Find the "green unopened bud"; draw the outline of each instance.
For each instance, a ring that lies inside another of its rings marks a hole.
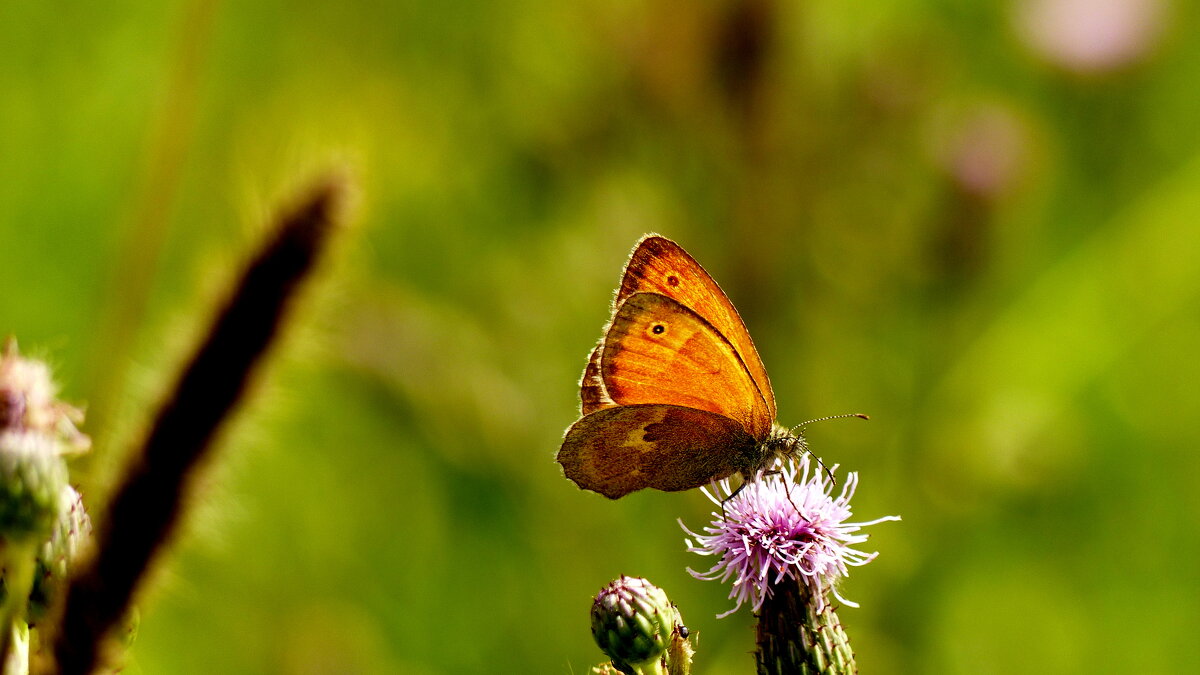
[[[670,601],[664,592],[644,579],[622,576],[601,590],[595,599],[591,613],[592,635],[602,651],[612,659],[612,666],[621,672],[630,674],[687,673],[690,668],[690,649],[677,643],[686,642],[686,632],[677,609]]]
[[[81,495],[69,485],[64,487],[60,494],[58,517],[50,536],[39,548],[33,585],[29,601],[29,622],[34,623],[41,619],[71,570],[91,542],[92,526],[88,515],[84,508]]]
[[[0,536],[7,540],[22,540],[31,537],[41,539],[49,535],[59,514],[60,496],[67,483],[67,466],[59,453],[57,441],[41,434],[17,432],[0,433]]]

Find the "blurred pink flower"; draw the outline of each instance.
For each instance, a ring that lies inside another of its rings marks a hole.
[[[945,169],[963,190],[980,198],[998,198],[1010,192],[1028,168],[1031,141],[1027,125],[1012,111],[1001,105],[985,104],[965,113],[946,135],[936,141],[941,147],[938,152]]]
[[[1136,61],[1148,51],[1162,30],[1163,6],[1161,0],[1021,0],[1016,13],[1016,27],[1023,41],[1050,62],[1073,71],[1084,73],[1097,73],[1112,70]]]

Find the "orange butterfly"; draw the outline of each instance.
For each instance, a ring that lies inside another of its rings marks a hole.
[[[602,339],[591,354],[581,382],[581,418],[567,432],[557,457],[567,476],[579,486],[614,499],[647,487],[668,491],[688,490],[739,472],[748,479],[778,455],[808,450],[803,437],[775,424],[776,402],[764,365],[738,312],[710,275],[677,243],[656,235],[647,235],[638,243],[627,264],[614,303],[614,313]]]

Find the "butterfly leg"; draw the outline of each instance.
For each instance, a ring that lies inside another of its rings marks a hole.
[[[746,486],[750,479],[743,475],[743,481],[726,497],[720,501],[720,504],[722,512],[722,520],[726,520],[727,516],[725,508],[725,504],[736,497]],[[716,495],[716,480],[712,484],[712,489]]]
[[[789,501],[798,515],[803,518],[805,517],[803,513],[795,503],[792,497],[792,489],[795,485],[794,480],[791,482],[791,486],[787,484],[788,481],[786,476],[782,479],[785,483],[785,492]]]

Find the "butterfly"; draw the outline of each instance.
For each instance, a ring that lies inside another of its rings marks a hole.
[[[613,303],[613,314],[600,342],[591,353],[581,381],[581,418],[568,429],[557,456],[566,476],[580,487],[615,499],[644,488],[672,491],[688,490],[739,473],[747,480],[778,456],[808,451],[804,437],[776,424],[776,401],[765,367],[738,312],[711,276],[680,245],[653,233],[642,237],[631,254]]]

